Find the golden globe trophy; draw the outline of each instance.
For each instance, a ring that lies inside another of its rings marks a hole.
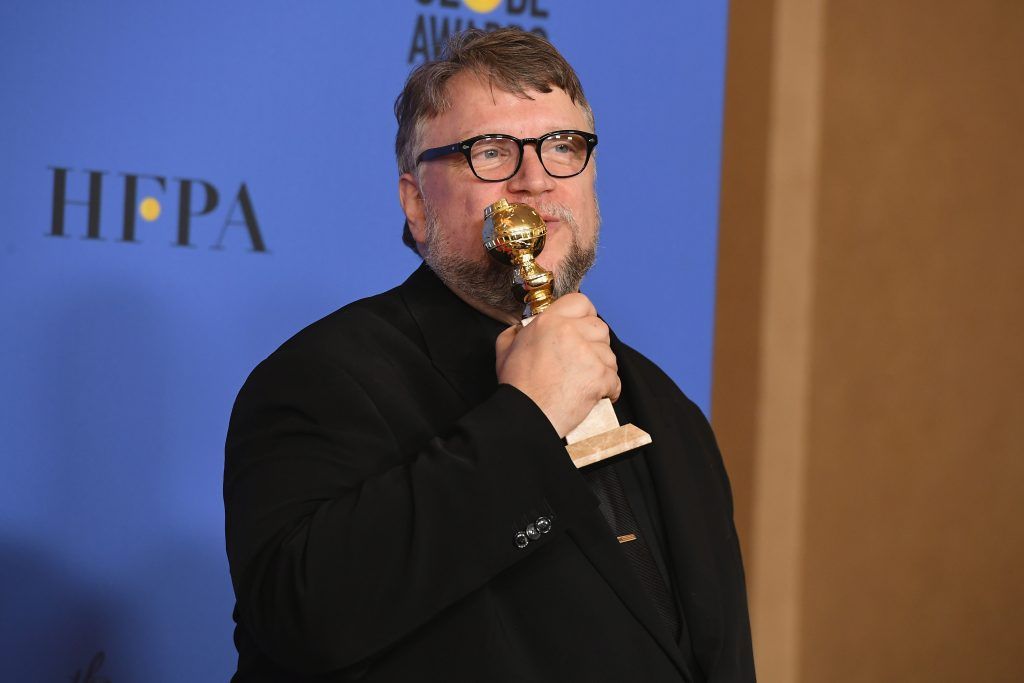
[[[543,250],[546,239],[546,225],[538,213],[528,205],[508,202],[503,198],[484,209],[483,244],[488,253],[499,262],[512,267],[512,289],[524,301],[524,326],[530,323],[534,316],[545,310],[555,300],[552,292],[553,274],[538,264],[536,258]],[[604,397],[593,409],[583,422],[566,435],[567,449],[575,467],[582,468],[652,442],[649,434],[631,424],[619,425],[610,400]]]

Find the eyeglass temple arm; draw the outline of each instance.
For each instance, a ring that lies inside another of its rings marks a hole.
[[[421,153],[417,159],[417,163],[424,161],[429,161],[439,157],[444,156],[462,151],[462,143],[460,142],[443,147],[428,149]]]

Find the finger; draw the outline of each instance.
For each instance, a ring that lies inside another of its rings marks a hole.
[[[515,325],[501,332],[496,339],[495,344],[495,349],[496,359],[500,365],[516,338],[518,331],[522,329],[522,325]]]
[[[576,324],[577,330],[582,337],[588,341],[593,342],[600,342],[606,345],[610,344],[610,330],[607,324],[599,318],[592,316],[576,320]]]
[[[496,338],[496,348],[506,348],[512,344],[517,334],[522,328],[522,326],[517,324],[509,327],[502,331]]]
[[[570,293],[561,297],[552,304],[545,312],[549,313],[553,312],[561,316],[566,317],[581,318],[591,316],[596,316],[596,310],[593,304],[585,295],[578,293]]]
[[[617,373],[617,358],[613,351],[606,344],[599,342],[591,343],[591,349],[603,366]]]
[[[613,402],[617,401],[621,394],[622,385],[621,384],[621,380],[617,374],[613,372],[610,384],[610,389],[607,395],[608,398]]]

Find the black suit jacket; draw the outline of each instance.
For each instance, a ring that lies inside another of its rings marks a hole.
[[[615,339],[621,379],[640,426],[652,434],[654,443],[633,457],[645,457],[653,478],[673,581],[683,609],[699,670],[691,670],[630,568],[583,478],[573,467],[557,434],[539,408],[515,387],[496,384],[493,346],[462,344],[480,317],[423,266],[397,289],[351,304],[300,332],[256,368],[238,394],[227,437],[224,493],[228,555],[236,598],[237,682],[274,681],[750,681],[754,678],[742,566],[733,522],[729,486],[712,433],[702,414],[654,364]],[[513,535],[543,515],[553,519],[551,531],[520,549]]]

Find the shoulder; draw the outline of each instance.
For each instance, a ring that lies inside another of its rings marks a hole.
[[[684,432],[699,443],[702,449],[711,454],[714,459],[720,459],[718,446],[709,422],[701,408],[684,393],[678,386],[657,364],[635,349],[613,336],[612,346],[619,362],[619,373],[625,388],[632,389],[631,393],[642,392],[646,405],[667,415],[671,415],[675,428]]]
[[[352,302],[305,327],[283,343],[259,365],[290,365],[295,363],[327,365],[341,369],[357,366],[359,362],[388,348],[400,346],[405,353],[409,346],[420,347],[419,332],[399,292],[400,287]]]
[[[352,302],[305,327],[284,342],[253,369],[240,390],[239,399],[249,395],[308,394],[325,385],[365,385],[373,381],[373,376],[386,377],[396,358],[414,362],[416,358],[425,356],[425,350],[419,330],[407,308],[400,292],[401,286],[385,292]]]
[[[612,348],[619,362],[620,372],[626,374],[626,380],[642,383],[646,391],[661,400],[670,399],[678,402],[689,410],[701,411],[678,386],[656,363],[634,348],[613,335],[612,342]]]

